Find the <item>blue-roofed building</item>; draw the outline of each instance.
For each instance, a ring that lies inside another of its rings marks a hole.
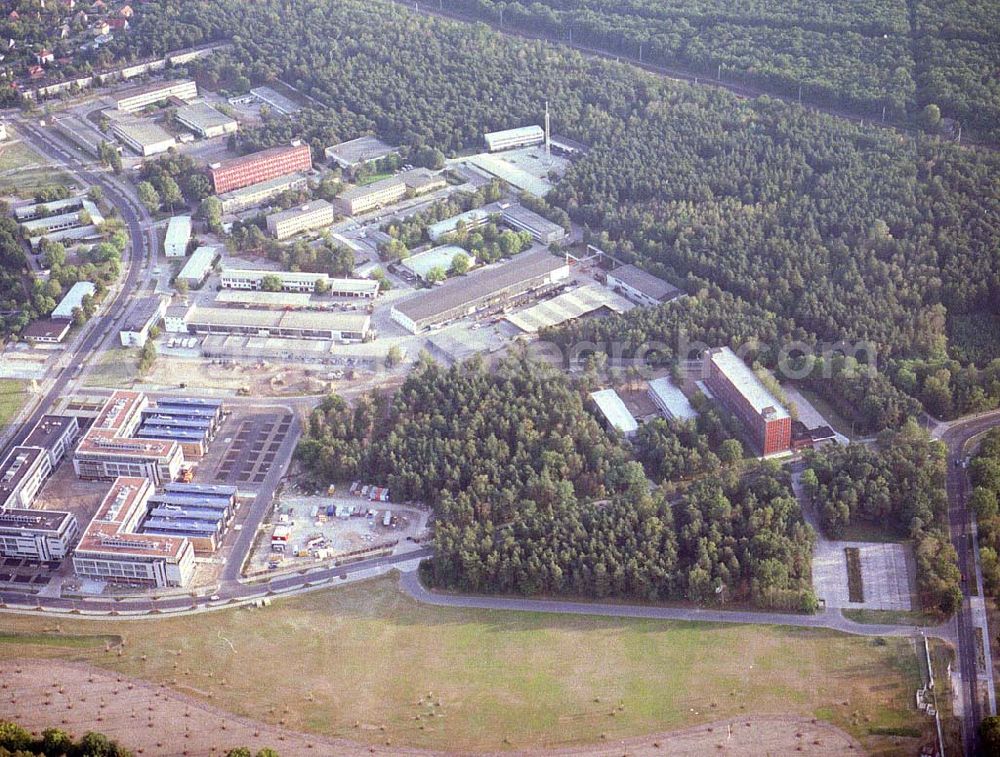
[[[175,537],[184,537],[190,540],[196,553],[212,553],[221,543],[223,532],[221,523],[185,518],[147,517],[140,528],[140,533],[151,535],[155,535]]]
[[[171,440],[180,443],[187,457],[200,457],[204,455],[210,442],[214,439],[222,420],[223,409],[221,400],[206,398],[164,398],[157,401],[155,406],[143,410],[141,427],[137,435],[141,438],[150,438]]]
[[[166,490],[154,494],[149,498],[147,515],[141,529],[142,533],[156,534],[168,536],[183,536],[190,539],[196,552],[200,554],[211,553],[218,547],[236,512],[238,491],[236,487],[221,485],[209,485],[173,482],[166,484]]]

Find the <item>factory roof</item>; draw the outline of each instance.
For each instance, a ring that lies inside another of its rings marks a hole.
[[[176,279],[186,280],[201,281],[206,277],[208,272],[214,265],[219,256],[218,248],[212,246],[199,246],[186,261],[184,266],[178,274]]]
[[[325,148],[325,154],[328,159],[333,160],[345,169],[361,164],[381,159],[397,151],[398,148],[393,147],[372,136],[364,136]]]
[[[662,377],[649,381],[648,385],[650,394],[663,405],[674,418],[685,420],[692,420],[697,417],[697,413],[691,405],[688,399],[669,377]]]
[[[416,323],[464,306],[471,306],[480,299],[525,281],[551,273],[566,265],[565,257],[556,257],[543,249],[522,254],[503,264],[487,268],[462,277],[453,279],[441,285],[395,305],[396,310]]]
[[[338,312],[287,312],[246,309],[237,309],[191,306],[185,319],[187,323],[227,326],[243,326],[262,329],[286,329],[343,331],[360,332],[366,331],[371,317],[362,313]]]
[[[632,288],[651,298],[663,301],[671,299],[682,294],[681,290],[667,282],[631,264],[627,264],[612,271],[610,275]]]
[[[311,295],[306,292],[274,292],[228,289],[222,289],[216,295],[214,300],[215,304],[230,305],[241,305],[276,308],[307,308],[311,306]]]
[[[432,270],[439,267],[447,273],[456,255],[462,254],[466,256],[471,264],[475,264],[475,257],[463,248],[455,245],[442,245],[405,258],[401,261],[401,265],[422,279],[425,279]]]
[[[120,329],[124,332],[140,332],[148,327],[161,316],[164,305],[163,300],[158,296],[149,296],[137,300],[129,311]]]
[[[158,145],[167,141],[174,142],[176,138],[156,123],[135,119],[120,119],[111,125],[114,131],[144,147]]]
[[[444,235],[454,232],[460,223],[464,223],[468,227],[486,222],[491,215],[499,215],[501,211],[498,205],[493,205],[485,207],[473,209],[449,218],[430,224],[427,228],[428,237],[433,241]]]
[[[544,139],[545,132],[540,125],[529,125],[527,126],[491,132],[484,134],[484,139],[489,142],[504,139]]]
[[[515,314],[507,315],[507,320],[521,330],[528,333],[535,333],[544,328],[554,326],[563,322],[574,319],[603,308],[619,313],[626,312],[632,305],[606,288],[595,284],[589,284],[535,304]]]
[[[206,130],[235,123],[234,119],[222,113],[204,101],[194,101],[177,109],[176,114],[177,118],[183,122],[191,125],[200,130]]]
[[[539,197],[545,196],[553,187],[552,183],[545,179],[536,176],[495,154],[482,153],[472,156],[467,159],[470,164],[489,175],[500,179],[517,188]]]
[[[505,221],[512,224],[515,222],[543,237],[556,236],[565,236],[566,232],[562,226],[551,221],[529,209],[519,204],[515,203],[504,209],[502,215]]]
[[[115,93],[114,98],[117,102],[137,96],[146,94],[175,87],[193,83],[193,80],[161,80],[140,85]]]
[[[166,229],[165,244],[168,247],[175,244],[186,245],[190,238],[192,231],[192,217],[188,215],[174,216],[170,218]]]
[[[606,419],[613,427],[626,434],[634,432],[638,429],[638,425],[634,417],[618,394],[613,388],[592,392],[590,396]]]
[[[777,419],[789,417],[788,411],[767,388],[760,379],[747,364],[728,347],[712,349],[709,353],[709,358],[731,382],[758,414],[765,415],[767,410],[774,410],[768,419]]]
[[[77,281],[70,289],[49,316],[54,319],[60,319],[71,320],[73,317],[73,310],[82,307],[84,297],[89,296],[93,297],[96,291],[96,287],[94,283],[87,281]]]

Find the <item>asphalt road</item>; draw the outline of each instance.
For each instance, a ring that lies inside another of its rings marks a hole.
[[[948,473],[949,519],[952,541],[957,552],[960,570],[965,578],[962,583],[963,599],[962,607],[956,616],[959,667],[962,679],[963,719],[962,725],[964,753],[968,755],[975,754],[978,738],[978,728],[984,714],[980,695],[974,615],[972,606],[973,596],[983,596],[977,550],[971,540],[972,523],[969,511],[966,506],[968,483],[966,470],[955,463],[964,459],[966,443],[975,436],[1000,424],[1000,412],[994,412],[951,425],[940,437],[948,448]],[[987,643],[989,639],[988,629],[984,628],[982,632]]]
[[[50,411],[56,401],[64,395],[79,366],[89,357],[108,331],[124,315],[132,296],[139,288],[144,267],[147,271],[155,251],[151,239],[143,230],[143,224],[150,221],[149,215],[130,190],[112,179],[110,174],[92,171],[85,168],[89,159],[50,133],[23,119],[18,119],[14,121],[19,132],[30,141],[31,145],[54,161],[62,163],[86,184],[100,186],[107,201],[116,207],[127,227],[131,242],[129,253],[123,261],[123,267],[127,267],[123,284],[107,305],[88,325],[84,338],[76,340],[61,360],[64,364],[58,368],[50,388],[37,404],[36,409],[22,426],[20,433],[14,435],[0,452],[0,459],[22,440],[43,415]]]

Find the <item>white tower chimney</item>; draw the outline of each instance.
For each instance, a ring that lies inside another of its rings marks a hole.
[[[550,157],[550,119],[548,101],[545,101],[545,108],[544,129],[545,133],[545,151],[546,157]]]

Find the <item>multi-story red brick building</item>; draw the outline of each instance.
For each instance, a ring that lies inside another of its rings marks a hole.
[[[710,391],[746,425],[762,453],[766,455],[787,451],[791,446],[791,416],[748,366],[729,347],[710,350],[705,353],[705,381]]]
[[[291,145],[276,147],[241,157],[210,165],[209,170],[216,194],[227,192],[270,180],[284,175],[312,170],[311,150],[308,145],[293,141]]]

